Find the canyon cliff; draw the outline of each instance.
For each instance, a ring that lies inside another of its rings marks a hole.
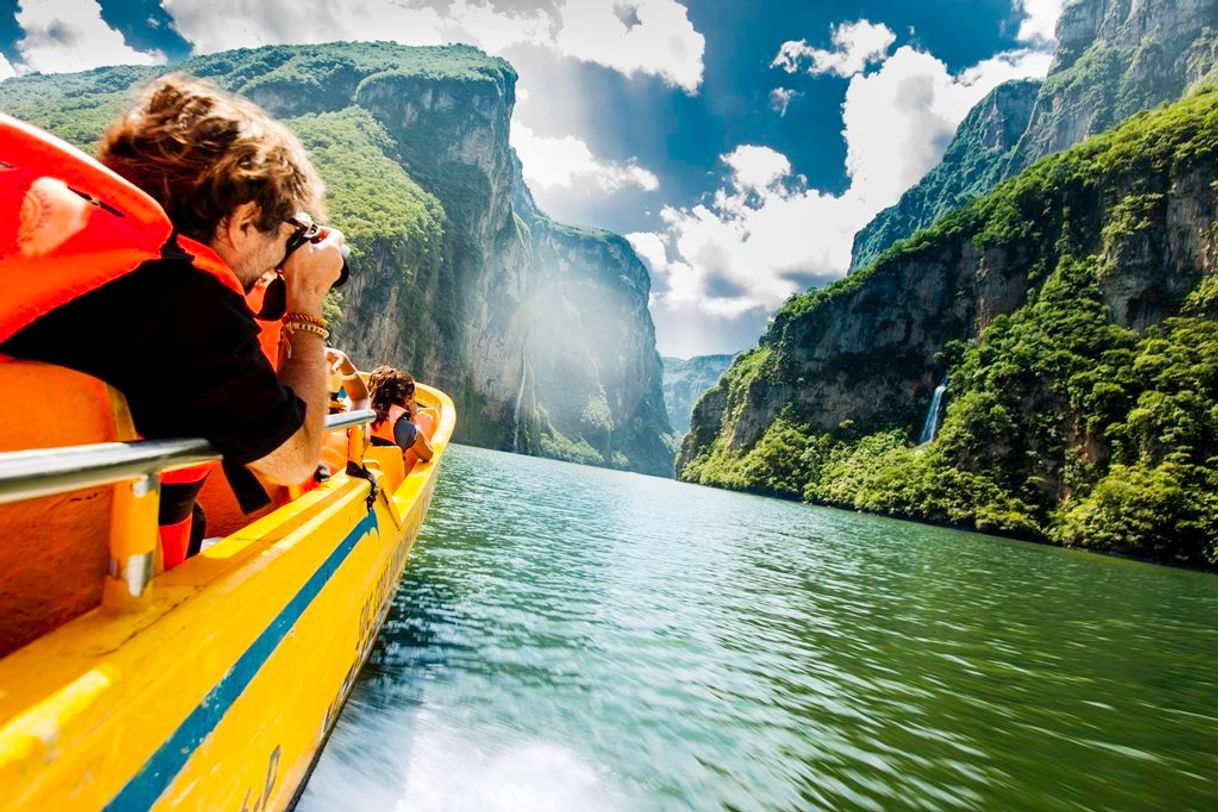
[[[850,269],[851,273],[874,261],[887,248],[1030,166],[1037,160],[1108,129],[1137,112],[1177,99],[1218,65],[1218,0],[1069,0],[1057,26],[1058,46],[1045,81],[1025,80],[1000,85],[972,110],[961,124],[940,165],[902,196],[898,203],[880,213],[855,236]]]
[[[1218,566],[1218,186],[1218,88],[1206,83],[1175,104],[1137,115],[1115,129],[1040,161],[833,286],[794,297],[780,311],[757,349],[739,357],[717,386],[699,400],[676,467],[682,479],[918,518],[1203,566]],[[935,389],[947,377],[947,403],[937,437],[918,445]]]
[[[670,421],[676,433],[683,434],[689,430],[691,414],[694,406],[700,396],[715,384],[730,365],[734,356],[727,354],[716,354],[683,359],[672,357],[662,357],[663,368],[662,389]]]
[[[334,44],[234,50],[200,57],[175,67],[256,101],[298,133],[326,179],[331,220],[347,234],[354,251],[354,272],[332,314],[339,319],[334,341],[364,368],[390,362],[453,395],[459,411],[458,440],[488,447],[671,476],[670,430],[661,392],[661,368],[648,307],[650,276],[625,239],[604,231],[556,224],[535,206],[508,138],[517,77],[509,64],[466,46],[414,48],[382,43]],[[0,84],[0,108],[47,128],[89,150],[109,119],[130,102],[131,88],[166,69],[115,66],[73,75],[19,77]]]

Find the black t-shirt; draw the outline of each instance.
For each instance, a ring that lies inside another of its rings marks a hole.
[[[272,452],[300,428],[305,416],[305,404],[280,381],[258,344],[259,328],[241,296],[182,258],[149,260],[134,271],[81,296],[43,316],[0,345],[0,352],[19,358],[66,366],[104,380],[125,394],[137,429],[147,439],[198,437],[208,440],[230,463],[247,464]],[[48,407],[54,409],[54,392],[47,392]]]

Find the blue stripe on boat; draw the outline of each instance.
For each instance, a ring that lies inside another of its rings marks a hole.
[[[104,809],[109,810],[149,809],[187,763],[195,750],[215,728],[233,704],[240,696],[297,621],[365,534],[378,529],[374,512],[369,512],[338,545],[299,591],[182,723]]]

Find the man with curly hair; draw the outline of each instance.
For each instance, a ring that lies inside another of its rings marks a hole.
[[[317,463],[327,409],[324,298],[342,269],[342,234],[332,229],[288,254],[288,240],[303,233],[311,218],[324,217],[323,184],[297,139],[256,105],[184,75],[169,75],[144,88],[136,105],[108,128],[99,146],[98,160],[160,203],[174,230],[158,257],[46,312],[0,345],[0,353],[70,367],[104,380],[126,395],[137,430],[146,438],[202,436],[222,453],[234,488],[243,474],[247,496],[250,479],[245,467],[272,483],[293,484],[311,477]],[[265,274],[281,267],[286,299],[282,361],[277,370],[259,348],[260,327],[244,297]],[[194,502],[194,491],[173,500],[163,498],[162,517]]]

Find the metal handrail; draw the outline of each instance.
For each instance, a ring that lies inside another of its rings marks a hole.
[[[350,428],[356,426],[370,423],[376,420],[376,412],[371,409],[360,410],[340,413],[327,416],[325,423],[325,431],[327,432]]]
[[[173,439],[107,443],[7,452],[0,453],[0,505],[91,487],[98,487],[136,479],[157,472],[176,469],[220,459],[221,455],[204,439]],[[327,416],[324,428],[326,433],[372,422],[376,416],[374,411],[366,409]]]

